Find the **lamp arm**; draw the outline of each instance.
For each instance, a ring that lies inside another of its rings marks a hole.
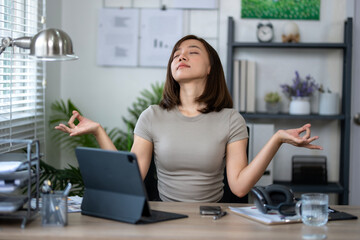
[[[7,37],[2,39],[0,49],[0,55],[4,52],[7,47],[11,46],[15,46],[26,49],[30,49],[31,41],[32,38],[30,37],[22,37],[15,39],[9,38],[11,37]]]
[[[3,38],[1,42],[0,51],[0,55],[4,52],[7,47],[12,46],[13,41],[12,38],[8,37],[4,38]]]
[[[22,37],[14,39],[12,43],[13,45],[14,46],[15,46],[26,49],[30,49],[30,48],[32,37]]]

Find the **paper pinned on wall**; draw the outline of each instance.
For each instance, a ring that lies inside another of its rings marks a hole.
[[[141,23],[140,54],[140,66],[157,67],[166,67],[174,44],[183,36],[183,11],[180,10],[141,9]]]
[[[99,16],[98,41],[97,54],[97,64],[103,66],[137,66],[138,62],[138,38],[139,32],[138,28],[139,24],[139,9],[118,9],[104,8],[100,9]]]
[[[197,1],[191,0],[173,0],[173,5],[171,6],[175,8],[194,9],[217,9],[218,7],[218,0],[195,0]]]

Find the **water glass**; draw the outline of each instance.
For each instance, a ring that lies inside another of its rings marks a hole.
[[[319,228],[327,224],[328,218],[328,206],[329,202],[327,194],[317,193],[307,193],[301,195],[301,200],[297,202],[295,209],[298,215],[300,215],[303,223],[309,227],[303,235],[303,239],[325,239],[327,235],[321,232],[322,228]]]

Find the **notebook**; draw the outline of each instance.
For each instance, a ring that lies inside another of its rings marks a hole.
[[[231,211],[237,214],[250,219],[264,224],[271,225],[278,224],[297,223],[301,223],[301,218],[299,215],[289,216],[281,216],[278,212],[273,210],[266,214],[262,213],[254,206],[248,206],[246,207],[229,207]],[[342,220],[349,220],[356,219],[358,217],[345,212],[338,211],[329,207],[329,214],[328,219],[329,221]]]
[[[161,211],[151,210],[148,202],[145,188],[140,173],[137,161],[136,155],[132,153],[123,151],[111,151],[94,148],[77,147],[75,151],[79,165],[80,171],[84,182],[85,190],[81,207],[82,214],[130,223],[151,223],[188,217],[186,215]]]

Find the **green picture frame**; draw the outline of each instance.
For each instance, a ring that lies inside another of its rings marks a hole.
[[[246,19],[280,19],[303,20],[320,20],[320,0],[241,0],[241,18]]]

